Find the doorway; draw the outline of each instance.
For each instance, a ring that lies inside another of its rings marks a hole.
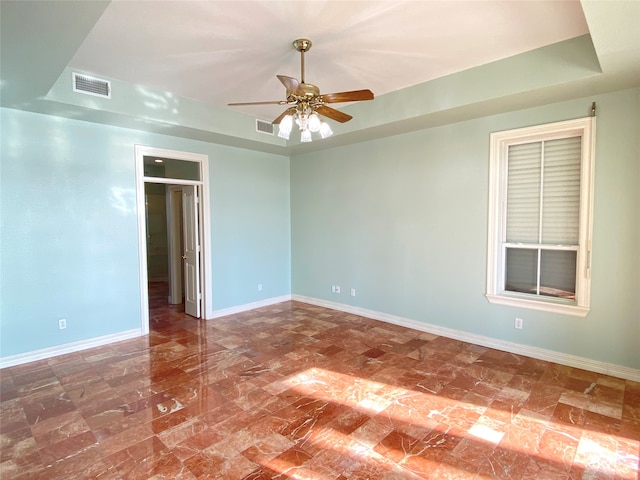
[[[210,241],[209,235],[208,176],[208,156],[199,154],[136,145],[136,169],[139,252],[141,323],[141,331],[143,335],[149,332],[149,280],[166,281],[170,286],[164,296],[164,301],[175,304],[184,302],[186,313],[197,318],[206,318],[210,308],[210,263],[208,257]],[[154,210],[149,209],[149,192],[156,192]],[[158,206],[159,201],[164,201],[163,209]],[[163,300],[152,295],[154,302]]]
[[[201,237],[200,233],[202,221],[200,205],[201,189],[199,185],[168,185],[166,199],[167,205],[167,227],[168,253],[167,257],[169,294],[167,299],[170,304],[184,303],[184,312],[196,318],[200,318],[202,311],[201,300],[202,296],[201,291],[202,266],[200,261],[201,243]]]
[[[201,316],[201,297],[200,288],[201,268],[199,259],[201,242],[199,232],[202,221],[197,199],[201,196],[200,187],[196,185],[170,185],[145,181],[146,234],[147,252],[147,277],[149,292],[149,308],[171,305],[183,305],[182,311],[196,318]]]

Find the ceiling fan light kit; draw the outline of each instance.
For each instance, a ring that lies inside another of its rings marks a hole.
[[[294,78],[283,75],[276,75],[286,89],[286,100],[259,102],[232,103],[228,106],[277,104],[290,106],[271,123],[279,126],[278,136],[288,140],[295,121],[300,131],[302,142],[312,142],[312,133],[319,132],[322,139],[332,136],[333,132],[329,124],[321,119],[321,115],[342,123],[349,121],[353,117],[340,111],[327,106],[328,103],[350,102],[374,99],[374,94],[369,90],[361,90],[341,92],[321,95],[318,87],[312,84],[306,83],[304,77],[304,54],[311,48],[312,42],[307,39],[298,39],[293,42],[294,48],[301,53],[301,77],[300,81]]]
[[[278,136],[289,140],[294,121],[298,126],[301,133],[301,142],[311,142],[312,138],[311,133],[320,132],[321,138],[326,138],[334,134],[328,123],[320,119],[319,115],[311,108],[298,108],[291,114],[286,114],[279,123],[279,131]]]

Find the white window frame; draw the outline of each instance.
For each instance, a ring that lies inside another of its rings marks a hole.
[[[593,208],[593,186],[595,127],[595,116],[579,119],[492,133],[490,137],[490,168],[487,271],[486,297],[490,303],[540,310],[563,314],[585,317],[590,309],[591,243]],[[510,145],[550,140],[577,136],[582,138],[582,151],[580,181],[580,200],[576,279],[576,299],[572,300],[515,292],[505,290],[506,226],[507,209],[508,151]]]

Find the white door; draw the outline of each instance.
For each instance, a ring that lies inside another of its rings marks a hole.
[[[183,197],[183,214],[184,250],[183,259],[184,261],[185,313],[200,319],[201,314],[200,273],[200,253],[199,212],[198,187],[190,185],[182,187]]]

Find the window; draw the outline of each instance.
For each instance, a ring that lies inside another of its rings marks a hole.
[[[487,298],[492,303],[536,309],[585,317],[589,310],[590,296],[591,220],[592,216],[594,117],[494,133],[490,140],[490,188],[487,284]]]

